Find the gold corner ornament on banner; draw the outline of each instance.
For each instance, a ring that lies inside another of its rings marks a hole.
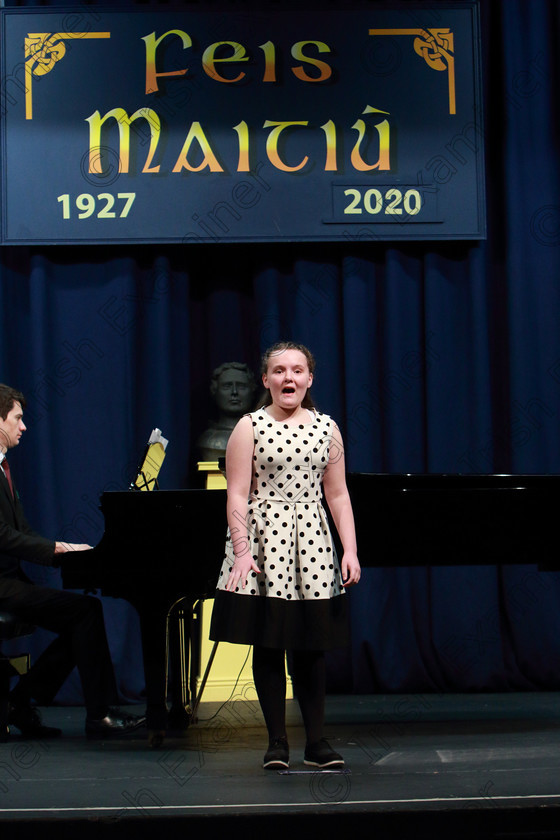
[[[449,110],[450,115],[456,115],[456,91],[455,87],[454,42],[453,34],[449,28],[429,29],[410,29],[406,28],[398,29],[369,29],[369,35],[416,35],[413,46],[416,53],[423,58],[430,67],[438,71],[448,71]]]
[[[111,37],[110,32],[82,32],[62,33],[29,33],[25,39],[25,76],[26,84],[25,107],[26,119],[32,119],[32,82],[33,76],[44,76],[52,70],[57,62],[61,60],[66,54],[67,50],[64,40],[99,39],[107,39]]]

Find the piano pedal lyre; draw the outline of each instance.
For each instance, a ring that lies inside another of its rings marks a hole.
[[[168,681],[171,706],[169,713],[169,730],[177,737],[185,734],[191,722],[195,722],[195,710],[192,701],[196,694],[200,665],[201,627],[201,611],[196,608],[201,602],[197,600],[194,604],[186,598],[181,598],[173,604],[168,614],[167,629],[168,659],[170,672]]]

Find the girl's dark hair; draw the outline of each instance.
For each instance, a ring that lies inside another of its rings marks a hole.
[[[313,374],[315,370],[316,364],[313,354],[305,345],[290,341],[282,341],[276,343],[267,349],[262,356],[261,361],[261,374],[266,374],[270,360],[274,355],[279,354],[287,350],[296,350],[302,353],[306,359],[310,373]],[[269,388],[264,390],[263,394],[258,403],[258,407],[268,406],[272,404],[272,400]],[[315,409],[315,404],[308,389],[302,402],[302,408]]]

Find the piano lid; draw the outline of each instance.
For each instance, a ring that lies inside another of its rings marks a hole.
[[[350,473],[347,478],[355,518],[360,562],[365,566],[468,565],[540,563],[557,555],[554,521],[560,500],[560,475],[394,474]]]

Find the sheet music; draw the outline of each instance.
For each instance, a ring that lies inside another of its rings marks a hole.
[[[151,432],[144,458],[135,481],[131,488],[146,491],[153,490],[157,485],[157,480],[166,452],[168,441],[163,435],[159,428],[155,428]]]

